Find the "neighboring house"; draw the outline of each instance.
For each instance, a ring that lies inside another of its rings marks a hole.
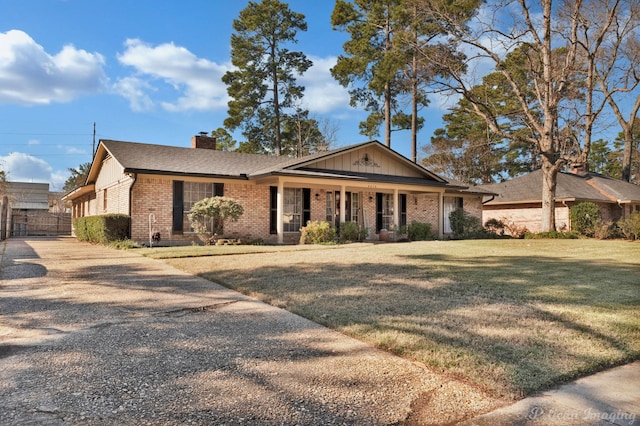
[[[49,193],[49,183],[7,182],[6,188],[7,192],[6,197],[2,197],[2,206],[0,210],[0,239],[4,239],[10,236],[40,236],[71,235],[71,218],[69,213],[51,211],[54,193]]]
[[[203,198],[222,195],[233,199],[244,207],[244,213],[238,221],[225,223],[223,238],[239,238],[246,241],[261,239],[266,243],[291,243],[299,241],[300,229],[310,220],[325,220],[337,225],[350,220],[369,229],[369,239],[378,239],[382,230],[391,230],[415,221],[431,223],[436,236],[442,237],[448,229],[448,211],[460,205],[480,218],[482,193],[461,185],[452,184],[376,141],[367,142],[298,158],[215,151],[215,138],[194,135],[190,148],[105,140],[100,141],[85,185],[66,195],[64,199],[72,202],[73,217],[119,213],[131,216],[131,239],[142,242],[149,241],[151,235],[159,232],[163,242],[192,241],[196,239],[186,215],[193,204]]]
[[[569,213],[570,207],[581,202],[592,202],[598,205],[604,221],[615,221],[636,211],[640,211],[640,186],[598,174],[575,168],[570,172],[558,172],[555,203],[556,230],[570,230],[571,226]],[[483,225],[490,219],[504,220],[509,224],[527,228],[531,232],[540,232],[542,216],[542,171],[538,170],[502,183],[481,185],[477,188],[495,193],[495,196],[485,197],[483,204]]]

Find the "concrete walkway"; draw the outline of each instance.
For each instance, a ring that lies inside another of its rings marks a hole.
[[[462,423],[467,426],[526,425],[530,424],[553,425],[640,425],[640,360],[636,362],[583,378],[554,390],[545,392],[540,395],[527,398],[516,403]]]
[[[466,420],[468,424],[640,424],[640,362],[580,380],[553,392],[493,411],[505,404],[464,383],[436,374],[423,366],[385,353],[297,316],[134,253],[80,243],[70,238],[54,239],[13,239],[0,243],[2,258],[0,273],[0,425],[41,424],[49,425],[192,424],[351,424],[358,425],[409,424],[454,424]]]

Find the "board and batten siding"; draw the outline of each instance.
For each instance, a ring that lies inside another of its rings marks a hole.
[[[416,170],[407,167],[406,164],[391,157],[380,149],[370,147],[356,150],[308,164],[307,167],[315,169],[321,169],[362,173],[372,173],[385,175],[420,178],[425,176]]]

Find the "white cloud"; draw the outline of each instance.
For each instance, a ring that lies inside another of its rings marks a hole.
[[[7,180],[12,181],[39,182],[49,182],[53,170],[49,164],[45,161],[24,153],[19,153],[15,152],[0,158],[0,162],[7,175]]]
[[[40,104],[49,104],[53,102],[67,102],[81,94],[98,92],[104,87],[107,79],[103,69],[104,57],[98,53],[91,53],[68,44],[58,53],[54,55],[49,54],[26,33],[18,30],[11,30],[5,33],[0,33],[0,103],[14,103],[27,105]]]
[[[299,82],[305,86],[305,94],[303,100],[303,106],[313,113],[318,113],[322,114],[337,109],[348,108],[350,96],[347,89],[341,86],[330,74],[330,69],[336,64],[337,58],[335,57],[320,58],[316,57],[308,57],[313,61],[313,65],[303,76],[299,77]]]
[[[159,89],[153,84],[159,79],[180,95],[172,101],[163,101],[159,103],[167,111],[208,110],[226,108],[228,100],[226,86],[222,83],[221,78],[230,67],[226,65],[221,65],[197,57],[184,47],[176,46],[172,43],[168,43],[152,46],[138,39],[130,39],[125,42],[125,52],[118,55],[118,60],[124,65],[130,66],[136,69],[136,75],[118,80],[114,87],[115,91],[130,100],[132,109],[138,111],[152,108],[153,102],[148,93]]]
[[[84,149],[80,149],[72,146],[60,146],[60,148],[64,149],[65,153],[68,154],[77,155],[88,154],[88,151]]]
[[[7,180],[17,182],[26,182],[49,183],[51,191],[61,191],[64,184],[69,175],[68,171],[64,171],[54,170],[49,163],[41,159],[25,153],[13,152],[4,157],[0,156],[0,166],[6,172]]]
[[[118,80],[114,85],[115,92],[129,100],[130,107],[134,112],[148,111],[152,109],[154,105],[152,100],[145,92],[154,90],[152,86],[145,81],[135,77],[127,77]]]

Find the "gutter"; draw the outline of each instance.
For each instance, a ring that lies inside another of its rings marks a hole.
[[[232,179],[241,180],[249,180],[248,176],[244,173],[239,175],[222,175],[218,174],[198,173],[193,173],[170,171],[138,169],[126,168],[123,172],[130,174],[162,175],[163,176],[191,177],[206,178]]]

